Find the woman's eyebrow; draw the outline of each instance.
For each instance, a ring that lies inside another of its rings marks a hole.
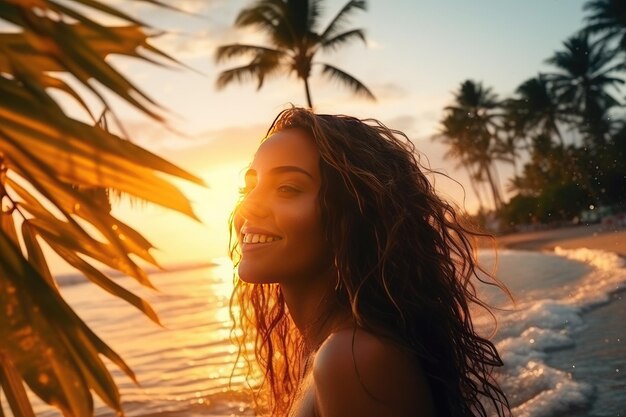
[[[295,166],[278,166],[269,170],[267,174],[270,175],[275,175],[284,173],[289,172],[298,172],[303,174],[307,176],[313,180],[313,176],[309,172],[302,168]],[[245,174],[245,177],[249,177],[251,176],[256,177],[258,172],[254,169],[248,169]]]

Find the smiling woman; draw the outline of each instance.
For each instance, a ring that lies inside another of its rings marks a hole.
[[[242,198],[234,213],[231,255],[238,268],[231,304],[232,315],[237,318],[240,351],[253,373],[256,365],[260,367],[263,382],[257,387],[257,406],[273,416],[464,416],[487,415],[489,409],[501,416],[508,414],[508,401],[491,376],[491,369],[502,364],[494,345],[475,333],[469,312],[470,304],[485,305],[477,298],[471,279],[479,272],[470,241],[476,233],[462,225],[454,209],[436,195],[415,157],[413,146],[402,133],[390,130],[377,121],[363,121],[347,116],[317,115],[308,110],[295,108],[282,112],[270,128],[246,174]]]

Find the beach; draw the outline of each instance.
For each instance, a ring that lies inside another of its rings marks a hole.
[[[604,294],[594,301],[595,295],[583,303],[566,303],[567,306],[580,305],[573,317],[575,325],[555,328],[550,340],[544,339],[542,351],[542,366],[556,373],[553,378],[560,381],[554,387],[568,380],[573,386],[560,385],[565,389],[558,390],[558,395],[552,398],[542,393],[532,398],[525,397],[526,402],[514,411],[514,415],[558,415],[565,412],[572,416],[623,416],[626,403],[623,395],[626,348],[625,344],[626,334],[623,328],[623,320],[626,315],[626,301],[624,297],[623,277],[619,278],[610,285],[604,285],[606,276],[623,274],[623,267],[626,256],[626,228],[595,224],[505,235],[496,238],[499,251],[531,251],[562,256],[592,265],[595,270],[588,274],[587,285],[577,285],[581,300],[587,297],[582,294]],[[550,301],[560,299],[557,294],[537,296]],[[565,323],[570,320],[569,313],[559,312],[555,316],[563,316]],[[561,291],[564,295],[572,290],[567,284]],[[544,313],[551,308],[544,308],[542,321],[551,316]],[[533,336],[529,326],[522,334],[528,333],[527,338]],[[562,332],[568,336],[562,341],[558,340]],[[623,260],[610,259],[614,253]],[[606,253],[607,261],[598,250]],[[532,308],[544,301],[537,300]],[[546,413],[537,411],[544,406]],[[563,306],[558,303],[554,311]],[[544,329],[543,323],[536,328]],[[526,366],[533,361],[528,359]]]
[[[503,248],[527,250],[554,250],[555,246],[564,249],[578,249],[583,248],[607,251],[619,254],[619,255],[626,258],[626,228],[621,227],[612,227],[599,224],[583,225],[531,232],[516,233],[497,237],[498,247]]]

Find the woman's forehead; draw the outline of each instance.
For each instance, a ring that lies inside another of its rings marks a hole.
[[[251,168],[258,172],[275,168],[275,167],[284,165],[295,166],[305,169],[310,172],[319,172],[319,152],[314,142],[307,133],[299,129],[288,129],[276,132],[266,139],[260,146],[255,155]]]

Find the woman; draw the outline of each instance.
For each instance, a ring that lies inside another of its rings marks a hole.
[[[256,400],[273,416],[367,417],[450,416],[487,416],[487,407],[501,416],[510,411],[506,398],[491,376],[491,368],[503,365],[493,344],[475,333],[468,309],[472,303],[485,307],[478,299],[469,278],[477,277],[478,268],[470,241],[477,234],[462,226],[454,209],[436,195],[414,155],[414,145],[400,132],[390,130],[375,120],[362,121],[348,116],[317,115],[306,109],[294,108],[279,113],[246,173],[242,199],[233,216],[231,255],[239,271],[230,308],[236,324],[240,353],[252,368],[257,364],[261,371]]]

